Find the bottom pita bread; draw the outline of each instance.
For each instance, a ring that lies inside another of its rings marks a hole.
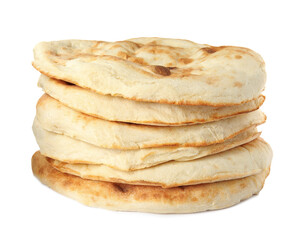
[[[89,180],[83,179],[79,177],[63,173],[53,168],[46,159],[40,152],[36,152],[32,158],[32,169],[35,176],[43,183],[59,193],[76,200],[88,206],[97,207],[121,211],[131,211],[161,213],[189,213],[226,208],[236,204],[245,199],[249,198],[253,195],[259,193],[263,186],[265,179],[269,173],[269,168],[259,174],[239,179],[212,183],[164,189],[164,188],[153,186],[146,186],[123,184]]]

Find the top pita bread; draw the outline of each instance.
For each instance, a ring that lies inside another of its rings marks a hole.
[[[198,44],[186,40],[155,38],[137,38],[124,41],[114,42],[71,40],[49,42],[41,42],[34,49],[34,59],[33,66],[47,76],[66,81],[105,95],[119,96],[133,100],[174,104],[223,106],[236,105],[247,102],[259,97],[264,88],[266,76],[265,71],[265,65],[261,57],[256,53],[249,49],[231,46],[215,47],[203,44]]]

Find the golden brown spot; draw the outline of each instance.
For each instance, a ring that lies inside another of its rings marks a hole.
[[[150,48],[152,49],[148,49],[147,52],[153,54],[165,54],[170,55],[171,53],[169,50],[160,48]]]
[[[188,64],[194,61],[192,60],[194,59],[186,58],[182,58],[178,60],[180,61],[179,62],[184,64]]]
[[[64,182],[63,180],[63,186],[67,187],[73,184],[72,183],[72,182],[70,178],[67,178],[67,180],[66,178]]]
[[[147,44],[150,45],[157,45],[157,42],[155,40],[149,43]]]
[[[92,48],[98,48],[102,42],[103,41],[96,41],[92,46]]]
[[[117,53],[117,56],[123,59],[128,59],[129,57],[129,55],[127,53],[120,51]]]
[[[59,57],[60,56],[57,52],[53,51],[46,51],[46,54],[49,55]]]
[[[149,198],[149,197],[147,193],[143,193],[142,195],[141,193],[140,199],[145,200]]]
[[[43,175],[44,173],[44,169],[43,168],[39,168],[38,173],[40,174],[38,175]]]
[[[170,70],[172,68],[173,70],[174,66],[173,68],[174,64],[175,63],[170,62],[166,64],[163,65],[169,68]]]
[[[157,193],[154,193],[153,195],[154,199],[160,199],[161,198],[161,194]]]
[[[243,84],[240,82],[236,81],[235,83],[234,81],[234,87],[236,87],[241,88]]]
[[[240,55],[235,55],[235,59],[241,59],[243,57]]]
[[[124,193],[125,193],[129,190],[126,189],[124,184],[113,183],[113,187],[118,191]]]
[[[121,45],[117,44],[113,45],[110,49],[122,48],[121,47]]]
[[[207,77],[205,80],[205,81],[208,85],[212,85],[216,83],[218,80],[219,82],[219,78],[218,78],[214,76],[210,76],[212,77]]]
[[[211,46],[203,48],[200,49],[207,53],[212,54],[227,47],[228,46],[220,46],[218,47]]]
[[[200,196],[202,197],[200,198],[203,198],[207,196],[207,193],[206,192],[202,192]]]
[[[153,66],[153,71],[157,74],[164,76],[168,76],[171,75],[171,70],[170,72],[169,68],[163,66],[157,65],[155,66]]]
[[[210,47],[206,47],[201,49],[207,53],[211,54],[216,52],[218,50],[216,48]]]
[[[143,58],[133,57],[132,57],[128,59],[129,61],[142,65],[148,65],[144,60]]]
[[[172,48],[168,46],[156,45],[144,45],[144,46],[138,49],[137,50],[135,53],[136,55],[141,54],[145,54],[143,53],[154,55],[166,55],[167,57],[168,58],[175,59],[179,57],[179,53],[178,53],[176,48]]]

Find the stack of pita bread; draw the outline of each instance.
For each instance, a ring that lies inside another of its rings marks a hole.
[[[184,40],[156,38],[137,38],[124,41],[114,42],[70,40],[39,43],[35,48],[33,66],[42,73],[38,83],[45,93],[38,101],[33,129],[40,151],[35,153],[32,159],[33,173],[41,182],[60,193],[90,206],[101,207],[115,210],[163,213],[186,213],[225,208],[233,205],[256,194],[262,189],[265,179],[269,173],[272,154],[270,146],[260,137],[256,127],[265,122],[266,117],[259,109],[265,98],[260,94],[264,90],[266,76],[264,63],[261,57],[250,49],[229,46],[215,47]]]

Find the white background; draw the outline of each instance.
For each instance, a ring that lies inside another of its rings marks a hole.
[[[0,239],[163,239],[275,239],[279,237],[294,239],[305,239],[305,207],[306,203],[305,190],[306,146],[305,142],[306,48],[305,28],[306,18],[305,8],[302,1],[191,1],[131,1],[89,1],[31,1],[0,1],[0,41],[1,113],[0,208]],[[262,135],[271,145],[274,151],[274,155],[271,172],[261,193],[255,197],[229,209],[203,213],[182,215],[164,215],[116,212],[100,209],[89,208],[56,193],[39,183],[32,175],[30,164],[31,155],[38,149],[30,127],[35,114],[35,104],[42,92],[36,85],[39,75],[31,66],[33,46],[40,41],[71,39],[121,40],[141,36],[154,36],[190,39],[196,42],[214,45],[235,45],[248,47],[260,53],[265,60],[268,77],[265,94],[267,98],[262,108],[268,116],[267,123],[260,128],[264,131]]]

